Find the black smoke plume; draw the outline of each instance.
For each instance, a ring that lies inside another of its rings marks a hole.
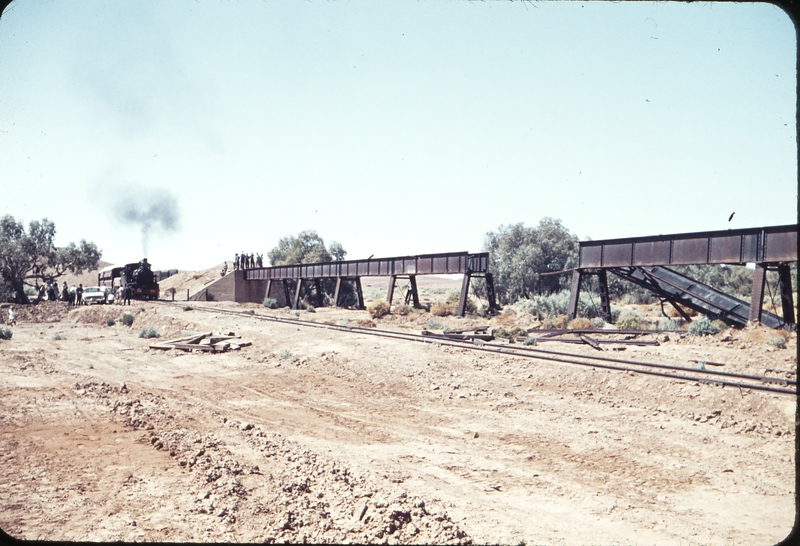
[[[156,231],[171,233],[179,230],[180,216],[176,200],[172,194],[163,190],[141,188],[133,192],[123,193],[118,199],[114,209],[117,220],[123,224],[132,227],[138,227],[141,231],[143,258],[148,256],[150,237]]]

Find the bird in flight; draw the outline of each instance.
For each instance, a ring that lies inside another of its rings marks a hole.
[[[735,214],[735,212],[733,212],[729,217],[728,221],[730,222],[733,218]]]

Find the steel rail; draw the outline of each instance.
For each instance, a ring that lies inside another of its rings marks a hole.
[[[671,365],[572,353],[539,349],[528,347],[500,347],[484,343],[476,344],[466,340],[454,340],[442,335],[425,335],[390,331],[371,328],[344,326],[287,318],[202,306],[192,306],[200,310],[246,317],[287,324],[349,332],[402,340],[422,342],[486,352],[571,364],[678,379],[742,388],[746,388],[784,394],[797,395],[796,388],[771,387],[762,383],[779,381],[786,384],[796,384],[796,380],[788,380],[713,370],[704,370]],[[664,372],[656,369],[664,369],[712,376],[754,380],[760,383],[746,383]],[[637,369],[609,364],[571,360],[570,358],[639,366],[643,368]],[[178,302],[158,302],[166,305],[177,306]]]

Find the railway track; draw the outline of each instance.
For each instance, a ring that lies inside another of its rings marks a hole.
[[[572,353],[563,351],[549,350],[526,346],[513,346],[487,342],[474,342],[470,340],[456,340],[443,335],[431,334],[426,335],[371,328],[338,325],[281,317],[231,310],[205,305],[192,305],[193,309],[292,325],[362,334],[380,337],[463,348],[478,351],[576,365],[669,378],[723,387],[743,388],[796,396],[796,379],[785,377],[771,377],[709,369],[704,369],[701,362],[699,367],[689,367],[660,363]],[[168,302],[157,302],[163,305],[182,306],[183,304]],[[782,371],[784,375],[795,375],[790,371]],[[719,366],[720,362],[712,365]]]

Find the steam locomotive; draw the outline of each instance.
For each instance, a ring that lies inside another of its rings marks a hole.
[[[131,298],[140,300],[159,299],[159,285],[149,263],[145,257],[139,263],[131,263],[120,266],[110,266],[98,272],[98,284],[111,290],[117,299],[122,299],[124,287],[131,286]]]

